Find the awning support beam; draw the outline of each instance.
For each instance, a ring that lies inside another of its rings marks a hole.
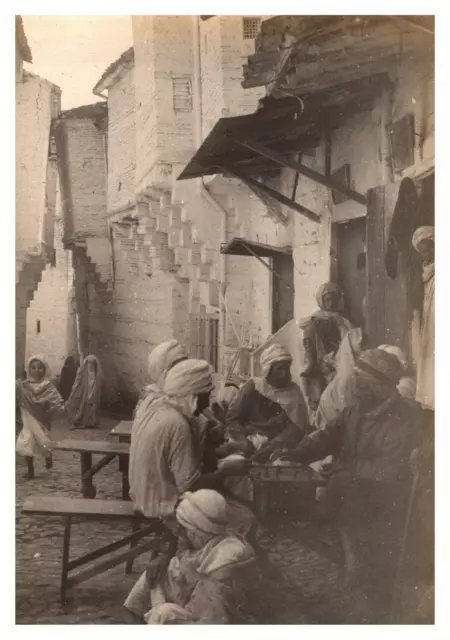
[[[294,290],[288,283],[284,281],[282,277],[268,264],[249,247],[245,241],[241,241],[242,245],[243,245],[250,255],[254,257],[266,267],[272,274],[276,276],[279,281],[284,282],[285,286],[287,286],[290,290],[294,292]]]
[[[283,167],[287,167],[308,178],[328,188],[339,192],[362,205],[367,206],[367,200],[366,196],[355,191],[307,167],[302,164],[283,155],[261,144],[248,139],[236,139],[232,138],[233,142],[238,144],[253,151],[259,155],[268,158]]]
[[[220,171],[228,173],[239,179],[250,187],[252,187],[260,190],[267,195],[273,198],[282,204],[287,206],[308,218],[313,222],[320,223],[320,216],[314,212],[285,196],[274,189],[237,169],[223,165],[217,167]]]

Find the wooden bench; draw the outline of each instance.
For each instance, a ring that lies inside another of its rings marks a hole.
[[[80,454],[81,472],[81,490],[84,498],[95,498],[96,494],[96,489],[93,483],[93,476],[100,470],[111,462],[114,458],[118,457],[119,461],[119,470],[122,474],[122,500],[129,500],[129,487],[128,474],[129,452],[129,445],[124,443],[116,443],[104,441],[92,441],[65,440],[54,443],[54,450],[78,452]],[[104,456],[94,466],[92,463],[92,457],[94,454]]]
[[[118,437],[120,443],[129,443],[131,440],[131,432],[133,421],[122,421],[110,431],[110,436]]]
[[[76,499],[55,495],[37,495],[27,497],[22,508],[22,514],[45,516],[61,516],[64,521],[64,527],[62,565],[60,593],[62,603],[66,603],[66,590],[91,578],[101,574],[122,563],[126,563],[125,571],[128,575],[132,570],[133,559],[145,553],[156,549],[158,545],[157,535],[161,528],[161,521],[157,519],[149,519],[134,513],[132,503],[119,500],[101,500],[87,501],[83,499]],[[99,548],[75,559],[70,560],[71,527],[74,519],[80,522],[92,520],[102,521],[121,520],[129,520],[132,524],[132,533],[115,542]],[[128,545],[129,549],[81,571],[69,578],[69,574],[75,569],[91,563]],[[138,545],[141,539],[152,534],[156,534],[152,538]]]

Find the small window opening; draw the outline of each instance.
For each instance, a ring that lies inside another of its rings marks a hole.
[[[39,320],[37,320],[36,325],[36,333],[39,334],[40,334],[41,330],[41,321]]]
[[[175,112],[192,112],[192,94],[191,81],[189,77],[179,77],[177,78],[172,78],[173,101],[173,105]]]
[[[250,39],[255,39],[258,33],[260,26],[260,18],[256,17],[243,17],[243,38],[247,40]]]

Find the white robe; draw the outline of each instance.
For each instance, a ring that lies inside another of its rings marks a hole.
[[[417,402],[421,404],[424,409],[434,410],[434,365],[435,343],[435,285],[434,264],[424,267],[423,280],[425,285],[423,311],[420,339],[420,346],[417,375],[417,385],[416,398]]]

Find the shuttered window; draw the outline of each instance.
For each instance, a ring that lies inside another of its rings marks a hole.
[[[243,38],[247,40],[250,39],[255,39],[258,33],[260,25],[260,18],[256,17],[243,17]]]
[[[173,104],[175,112],[188,112],[192,111],[192,92],[191,81],[189,77],[174,77],[172,80],[173,100]]]
[[[211,364],[216,373],[218,370],[218,353],[219,321],[216,315],[209,314],[192,314],[190,320],[190,336],[191,356],[205,360]]]

